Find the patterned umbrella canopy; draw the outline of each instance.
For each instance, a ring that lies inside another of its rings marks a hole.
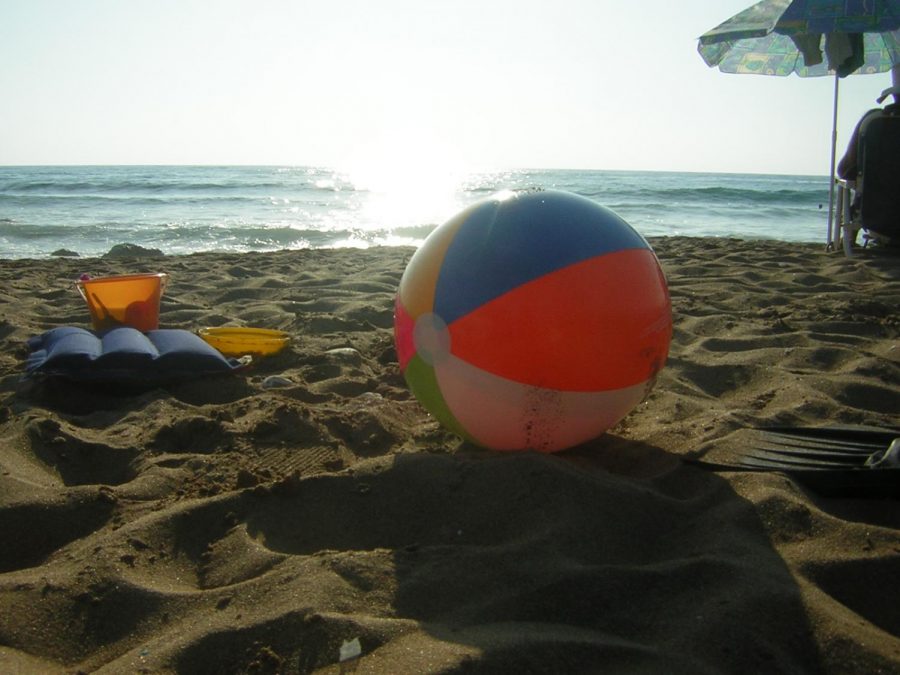
[[[864,74],[885,72],[900,60],[900,0],[766,0],[762,0],[699,37],[698,51],[707,64],[728,73],[745,73],[783,76],[795,73],[802,77],[821,76],[836,73],[842,77],[853,72]]]
[[[831,247],[831,224],[834,195],[834,176],[838,87],[839,78],[852,74],[884,73],[900,62],[900,0],[762,0],[705,33],[699,38],[698,51],[707,64],[724,72],[785,76],[795,73],[803,78],[835,74],[834,106],[831,149],[831,174],[828,242]]]

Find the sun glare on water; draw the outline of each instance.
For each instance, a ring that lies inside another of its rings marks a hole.
[[[372,230],[388,230],[395,233],[385,241],[377,242],[391,244],[415,244],[421,241],[428,226],[439,225],[457,212],[463,204],[460,190],[466,176],[462,163],[454,159],[452,154],[432,144],[426,144],[419,147],[408,145],[384,149],[380,152],[369,152],[349,163],[346,172],[347,178],[357,191],[365,193],[360,206],[359,221]],[[397,234],[398,229],[402,232],[414,229],[417,234]]]

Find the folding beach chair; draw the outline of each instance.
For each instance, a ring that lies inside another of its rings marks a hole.
[[[842,242],[846,256],[851,255],[858,231],[863,231],[863,245],[875,239],[891,243],[900,241],[900,115],[875,115],[866,121],[860,130],[858,145],[858,174],[855,181],[839,180],[832,242]]]

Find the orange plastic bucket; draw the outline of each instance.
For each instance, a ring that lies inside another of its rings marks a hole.
[[[157,329],[159,325],[160,301],[168,280],[167,273],[149,273],[143,274],[103,277],[76,281],[76,286],[87,304],[91,317],[94,330],[102,331],[121,326],[130,326],[144,332]]]

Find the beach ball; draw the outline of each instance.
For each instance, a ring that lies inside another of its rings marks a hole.
[[[432,232],[411,258],[402,276],[395,302],[394,336],[399,365],[414,396],[443,425],[468,441],[489,449],[553,452],[593,439],[617,423],[647,396],[666,360],[672,331],[670,303],[666,282],[656,257],[646,240],[614,212],[585,197],[556,190],[505,191],[471,205]]]

